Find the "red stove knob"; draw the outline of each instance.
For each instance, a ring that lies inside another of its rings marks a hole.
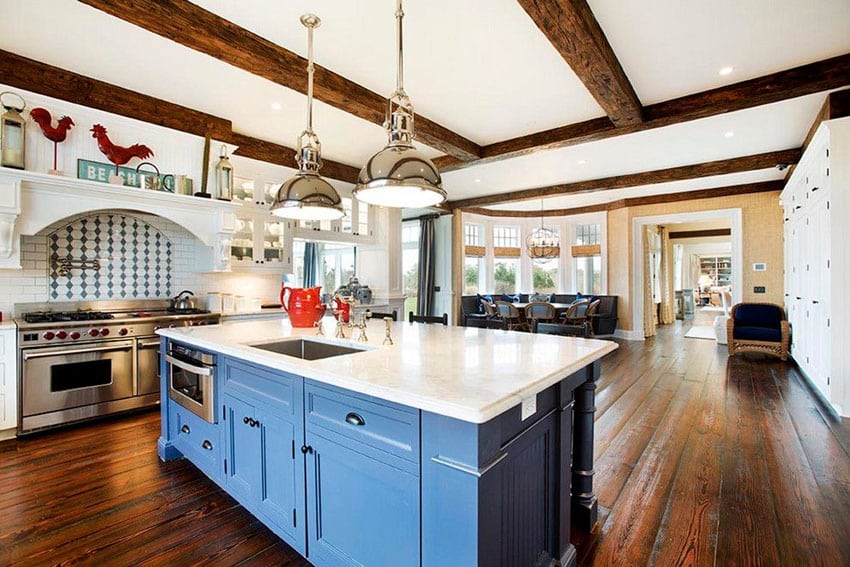
[[[60,332],[56,333],[56,337],[59,339],[63,339],[67,338],[68,334],[64,331],[58,331]]]
[[[125,336],[127,335],[129,331],[125,328],[121,328],[120,330],[119,328],[118,334],[121,336]]]
[[[76,340],[80,338],[80,333],[76,331],[72,331],[69,335],[72,340]]]
[[[104,328],[100,330],[100,335],[102,336],[106,336],[110,334],[110,330],[108,328]]]
[[[50,331],[48,331],[44,333],[43,338],[46,340],[51,340],[56,336],[54,332]]]
[[[99,333],[100,332],[96,329],[91,329],[88,331],[88,335],[92,337],[97,337]]]

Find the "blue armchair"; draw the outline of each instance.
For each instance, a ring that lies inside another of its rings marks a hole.
[[[783,360],[787,360],[790,341],[790,326],[786,318],[783,308],[775,304],[763,303],[739,303],[732,307],[727,325],[727,334],[728,348],[730,356],[740,352],[757,352],[777,356]]]

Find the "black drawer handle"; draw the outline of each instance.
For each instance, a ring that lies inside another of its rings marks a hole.
[[[358,415],[357,413],[351,412],[346,415],[345,421],[350,424],[357,426],[365,426],[365,421],[362,416]]]
[[[819,301],[815,300],[812,300],[812,303],[815,304],[819,304]]]
[[[207,450],[211,450],[210,451],[214,448],[213,447],[212,443],[208,440],[204,440],[202,444],[202,447]]]
[[[251,419],[249,417],[245,416],[244,418],[243,416],[243,422],[244,424],[248,424]]]
[[[251,427],[259,427],[260,423],[259,420],[256,420],[252,418],[246,416],[244,417],[243,418],[243,424],[247,424]]]
[[[313,453],[313,449],[311,446],[307,445],[303,445],[301,448],[302,455],[303,454]]]
[[[181,432],[185,434],[190,434],[191,430],[190,430],[189,426],[184,424],[181,429]]]

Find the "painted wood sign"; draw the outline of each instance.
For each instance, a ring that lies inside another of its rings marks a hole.
[[[108,183],[110,175],[115,173],[116,165],[109,163],[104,163],[82,159],[78,159],[77,176],[80,179]],[[135,169],[119,166],[117,174],[124,179],[124,186],[140,188],[139,174]],[[158,174],[148,171],[143,171],[144,175],[149,176],[158,175],[162,187],[162,182],[166,175],[162,174]]]

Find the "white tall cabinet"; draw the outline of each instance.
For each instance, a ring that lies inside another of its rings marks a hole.
[[[13,436],[17,421],[17,391],[16,360],[17,353],[16,344],[17,328],[13,322],[0,323],[0,439]]]
[[[827,402],[842,416],[850,416],[850,330],[850,248],[847,244],[850,208],[850,117],[822,122],[780,196],[784,212],[785,306],[792,329],[791,355],[809,380]]]

